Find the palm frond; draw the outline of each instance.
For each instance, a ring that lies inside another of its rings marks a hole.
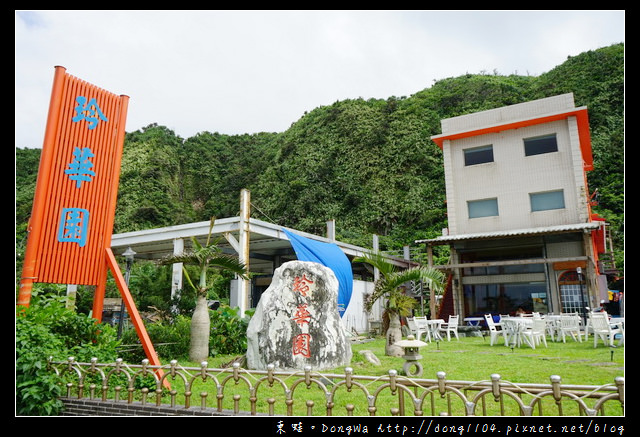
[[[193,236],[189,239],[191,239],[193,248],[192,247],[191,251],[196,253],[203,249],[203,245],[197,240],[197,238]]]
[[[212,234],[212,232],[216,219],[215,217],[212,217],[210,220],[209,230],[208,233],[206,245],[208,246],[210,245],[210,241]]]
[[[414,298],[406,295],[399,295],[395,297],[395,311],[401,316],[409,316],[418,303]]]
[[[391,274],[396,271],[396,267],[391,263],[385,257],[378,253],[373,252],[369,252],[364,255],[353,259],[353,262],[360,262],[368,264],[374,267],[379,270],[382,276],[387,276]]]
[[[217,245],[212,244],[204,246],[194,237],[192,237],[192,248],[181,253],[169,255],[163,258],[159,263],[163,264],[182,263],[192,265],[204,265],[210,262],[209,260],[214,259],[223,255],[221,250]]]
[[[164,265],[178,263],[185,265],[192,265],[200,268],[200,287],[203,287],[206,282],[206,271],[210,268],[229,271],[236,274],[243,279],[249,279],[250,274],[247,272],[246,265],[237,258],[230,255],[224,254],[217,244],[218,240],[211,242],[212,232],[216,217],[212,217],[206,242],[206,245],[202,245],[195,237],[191,237],[192,245],[191,249],[182,253],[169,255],[159,262]],[[183,271],[188,282],[194,289],[199,290],[195,286],[187,271],[183,265]]]
[[[374,286],[374,289],[371,295],[365,303],[365,311],[370,312],[374,305],[379,299],[390,291],[385,282],[385,278],[381,276],[381,278],[377,280]]]
[[[232,272],[244,279],[249,279],[250,274],[246,270],[245,264],[238,259],[232,256],[224,254],[220,254],[208,258],[207,263],[208,267],[211,267]]]
[[[183,274],[189,284],[193,289],[194,291],[198,292],[198,289],[194,284],[187,270],[185,265],[182,266]]]
[[[388,287],[396,288],[407,282],[414,281],[423,281],[431,289],[437,293],[441,292],[443,288],[444,275],[441,271],[427,267],[421,266],[408,269],[403,271],[399,271],[387,278]]]
[[[444,274],[440,271],[430,267],[420,266],[411,268],[404,270],[399,270],[385,258],[379,254],[375,253],[369,253],[363,256],[355,258],[353,262],[363,262],[371,265],[377,268],[381,274],[380,278],[376,281],[372,295],[365,304],[365,310],[370,311],[377,300],[385,296],[389,298],[387,310],[405,313],[407,308],[400,308],[399,304],[411,306],[411,301],[416,302],[412,298],[403,300],[403,296],[400,290],[401,286],[412,281],[422,281],[429,288],[436,293],[441,293],[444,287]]]

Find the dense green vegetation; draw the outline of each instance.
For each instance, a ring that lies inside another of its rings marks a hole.
[[[574,93],[576,106],[588,106],[595,166],[588,176],[590,191],[598,190],[598,206],[594,209],[611,223],[618,264],[623,260],[624,186],[624,44],[617,44],[568,58],[563,64],[540,76],[478,74],[442,79],[410,96],[347,100],[316,108],[305,114],[284,132],[237,135],[203,132],[186,139],[181,138],[168,128],[154,124],[126,135],[114,232],[123,232],[238,215],[240,189],[251,189],[254,217],[309,232],[323,234],[328,219],[336,219],[338,239],[367,247],[371,246],[371,233],[380,234],[382,249],[398,249],[419,239],[436,237],[447,224],[442,153],[429,137],[440,133],[440,119],[569,92]],[[25,244],[25,233],[37,171],[39,149],[18,149],[16,153],[16,218],[18,255]]]
[[[115,330],[109,325],[95,325],[95,320],[84,314],[65,308],[64,299],[57,298],[49,293],[45,296],[34,295],[31,307],[18,309],[16,320],[16,414],[21,415],[56,415],[63,405],[57,398],[63,394],[64,388],[58,384],[58,378],[47,366],[47,359],[66,361],[70,356],[81,362],[88,362],[94,357],[100,360],[113,361],[116,356],[117,343]]]
[[[139,363],[146,357],[134,329],[125,330],[121,339],[117,339],[116,328],[106,323],[99,324],[85,312],[67,308],[64,293],[56,295],[56,287],[45,287],[37,286],[29,307],[17,307],[16,314],[16,410],[17,415],[41,416],[61,414],[62,402],[57,398],[64,394],[65,388],[60,379],[47,365],[49,359],[56,361],[66,361],[72,356],[76,362],[89,362],[94,358],[103,363],[113,363],[119,357],[126,363]],[[214,356],[231,356],[242,354],[246,351],[246,330],[249,318],[239,318],[236,310],[224,306],[209,313],[212,329],[209,338],[209,348]],[[182,314],[154,323],[147,323],[147,330],[159,356],[164,363],[172,359],[178,359],[185,362],[189,359],[191,320]],[[140,380],[141,385],[153,383]]]

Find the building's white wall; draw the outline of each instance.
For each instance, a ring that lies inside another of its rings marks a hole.
[[[553,225],[579,223],[587,220],[586,191],[575,118],[569,119],[456,140],[445,140],[443,146],[449,229],[449,234],[463,234],[549,226]],[[531,212],[529,193],[560,190],[564,192],[565,209]],[[523,139],[556,133],[559,151],[533,156],[525,156]],[[468,219],[467,201],[497,197],[499,216]],[[493,144],[494,162],[465,166],[463,149]],[[456,118],[459,123],[465,117],[469,117],[472,122],[492,118],[485,114],[480,113]],[[501,114],[504,120],[504,112],[513,107],[506,107],[492,115]]]
[[[576,196],[575,201],[580,207],[577,212],[578,214],[578,222],[585,222],[590,221],[589,210],[587,206],[588,202],[588,188],[586,182],[586,177],[584,169],[584,163],[581,150],[580,145],[577,121],[575,117],[571,117],[567,120],[568,126],[568,131],[570,143],[572,160],[571,164],[576,190],[574,194]]]
[[[455,200],[456,191],[455,186],[452,155],[452,148],[451,141],[445,140],[443,143],[443,159],[445,182],[445,187],[447,203],[448,233],[452,235],[458,234],[457,224],[458,220],[457,213],[458,209]]]
[[[353,333],[352,328],[360,335],[369,331],[368,316],[364,309],[364,300],[363,298],[365,293],[369,294],[373,292],[374,283],[358,280],[354,280],[352,294],[350,301],[342,318],[343,323],[349,332]],[[379,320],[379,317],[374,317],[375,320]],[[376,313],[376,308],[372,311]]]

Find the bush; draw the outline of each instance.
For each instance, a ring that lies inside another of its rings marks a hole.
[[[19,316],[17,320],[16,327],[16,414],[21,415],[56,415],[62,410],[62,403],[58,398],[62,393],[62,388],[58,383],[58,378],[47,369],[47,358],[51,356],[60,358],[59,351],[62,347],[62,341],[50,332],[48,328],[38,324],[24,316]]]
[[[64,307],[63,300],[56,298],[36,297],[28,308],[18,307],[16,315],[16,414],[21,415],[58,415],[62,408],[62,404],[58,398],[62,393],[59,378],[47,368],[47,362],[50,357],[55,360],[65,360],[72,355],[78,361],[89,361],[93,357],[103,360],[115,360],[117,342],[113,328],[108,325],[96,324],[96,321],[83,314],[78,314]]]
[[[145,327],[157,354],[161,359],[169,360],[176,359],[180,360],[188,356],[189,345],[190,341],[190,318],[179,315],[170,321],[145,324]],[[119,356],[124,360],[130,363],[139,364],[146,356],[142,347],[138,346],[140,343],[135,329],[129,329],[124,332],[122,338],[123,348]]]
[[[242,354],[246,353],[247,345],[247,340],[246,333],[250,316],[242,318],[238,315],[239,309],[223,306],[216,310],[210,312],[211,322],[210,351],[210,356],[233,354]]]
[[[224,306],[209,312],[211,320],[210,345],[210,356],[237,354],[245,354],[247,346],[246,333],[249,317],[241,318],[238,314],[239,309]],[[190,340],[191,321],[189,317],[178,315],[172,321],[151,323],[145,325],[149,336],[160,359],[166,362],[170,360],[188,361]],[[134,329],[129,329],[123,333],[122,341],[123,345],[119,357],[127,362],[138,364],[146,357]]]

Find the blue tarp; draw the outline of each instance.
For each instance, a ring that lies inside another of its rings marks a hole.
[[[339,282],[338,299],[338,310],[341,318],[342,317],[349,303],[351,297],[353,286],[353,275],[350,261],[341,249],[335,244],[322,242],[303,237],[283,229],[283,230],[288,237],[296,253],[298,260],[305,261],[315,262],[331,269],[334,273]]]

